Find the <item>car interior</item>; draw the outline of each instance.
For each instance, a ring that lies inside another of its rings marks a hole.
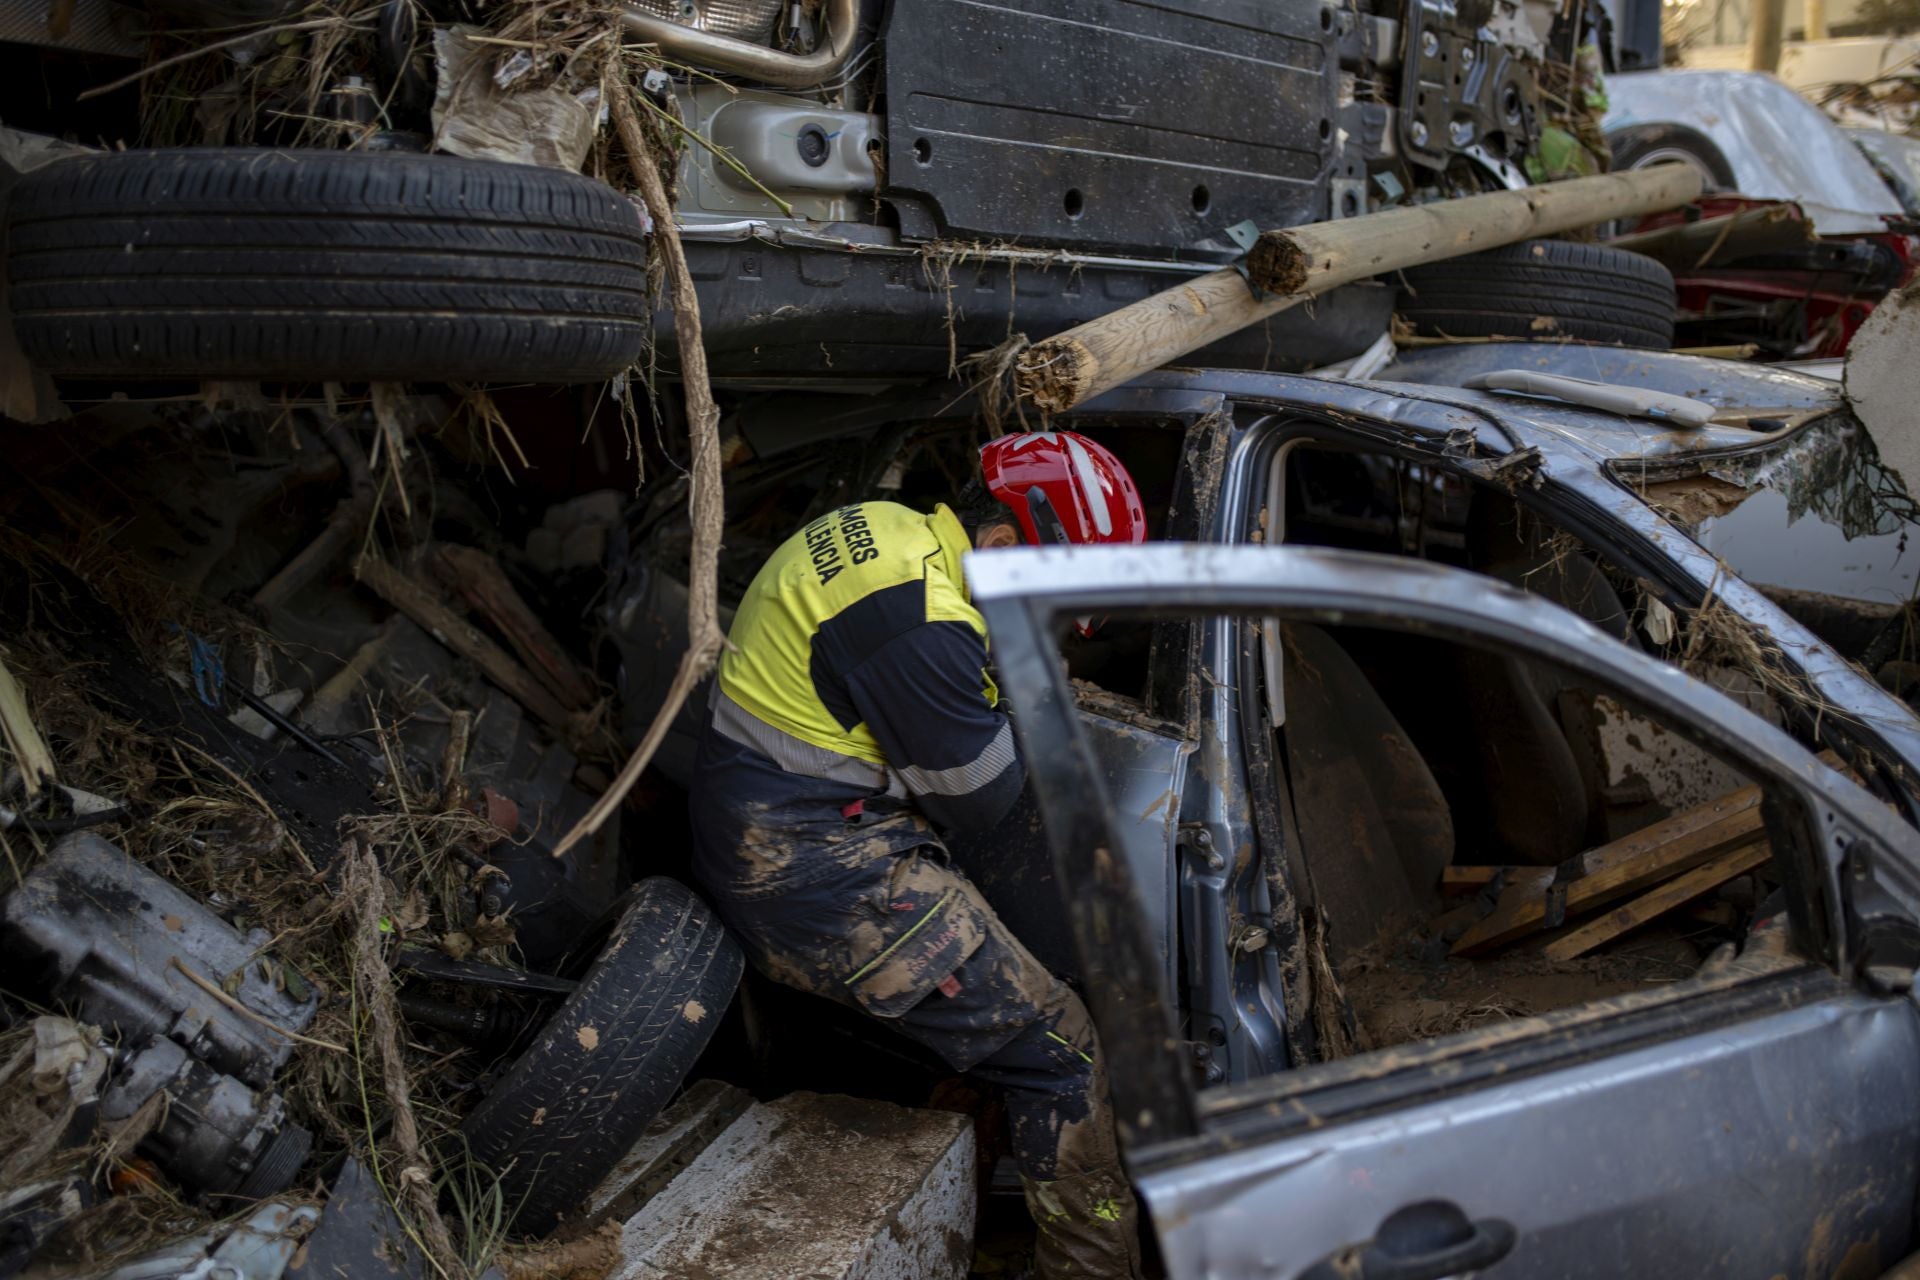
[[[1324,917],[1325,948],[1351,1010],[1350,1035],[1320,1046],[1328,1057],[1464,1030],[1681,980],[1780,907],[1757,809],[1734,842],[1704,861],[1690,837],[1710,815],[1743,803],[1748,779],[1668,726],[1593,689],[1577,674],[1438,638],[1372,628],[1286,625],[1266,630],[1275,751],[1290,789],[1293,870]],[[1274,541],[1420,557],[1487,574],[1568,608],[1613,638],[1670,660],[1780,722],[1771,694],[1615,568],[1500,490],[1393,457],[1299,441],[1284,450],[1263,524]],[[1583,895],[1580,884],[1618,857],[1643,857],[1674,859],[1635,893]],[[1547,913],[1509,929],[1511,906],[1529,884],[1543,887]]]

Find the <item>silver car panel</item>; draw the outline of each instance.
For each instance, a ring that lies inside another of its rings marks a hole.
[[[1443,1093],[1370,1116],[1228,1151],[1164,1149],[1140,1181],[1172,1277],[1291,1277],[1345,1245],[1371,1238],[1389,1213],[1435,1198],[1456,1204],[1470,1220],[1507,1220],[1519,1234],[1511,1253],[1483,1274],[1490,1277],[1743,1276],[1796,1275],[1875,1274],[1900,1256],[1911,1236],[1920,1125],[1920,1018],[1909,1001],[1850,994],[1836,985],[1830,997],[1727,1026],[1464,1093]]]
[[[1639,123],[1676,123],[1696,129],[1718,146],[1730,165],[1741,195],[1762,199],[1789,200],[1800,204],[1822,236],[1885,231],[1884,216],[1903,213],[1899,201],[1827,116],[1775,77],[1758,71],[1664,70],[1610,76],[1606,82],[1610,105],[1602,125],[1607,132]]]

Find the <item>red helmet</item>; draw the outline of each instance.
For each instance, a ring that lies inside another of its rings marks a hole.
[[[1142,543],[1148,537],[1140,493],[1126,469],[1108,449],[1083,435],[1065,431],[1007,434],[988,442],[981,450],[982,475],[989,494],[1011,509],[1028,545],[1112,543]]]

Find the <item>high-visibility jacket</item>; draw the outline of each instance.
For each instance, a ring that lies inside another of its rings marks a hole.
[[[842,844],[871,801],[876,812],[888,812],[884,797],[909,798],[922,815],[944,828],[979,828],[997,821],[1017,797],[1025,778],[1014,737],[989,673],[985,623],[970,601],[961,565],[970,542],[956,517],[943,505],[930,516],[892,502],[870,502],[839,508],[810,523],[777,549],[750,585],[729,633],[731,649],[720,659],[695,793],[695,820],[703,849],[726,861],[747,829],[783,856],[756,860],[773,881],[808,874],[791,855],[810,842]]]

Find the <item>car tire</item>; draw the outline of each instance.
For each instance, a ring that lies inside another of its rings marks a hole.
[[[1719,147],[1700,131],[1684,125],[1660,123],[1627,125],[1606,134],[1606,138],[1611,154],[1611,170],[1618,171],[1646,168],[1656,164],[1676,161],[1690,165],[1700,172],[1708,194],[1735,191],[1737,183],[1732,167]]]
[[[740,947],[705,903],[673,880],[655,877],[636,885],[610,938],[571,996],[463,1123],[461,1131],[473,1160],[498,1174],[504,1209],[516,1236],[544,1235],[575,1210],[627,1153],[651,1119],[667,1104],[703,1051],[741,979],[744,963]]]
[[[311,150],[185,149],[101,153],[62,161],[21,178],[6,211],[8,295],[20,343],[31,361],[54,376],[333,381],[420,380],[571,382],[610,378],[636,361],[650,332],[644,219],[638,206],[611,187],[574,172],[432,155]]]
[[[1645,256],[1600,245],[1536,239],[1408,269],[1400,274],[1403,287],[1397,311],[1418,336],[1450,338],[1499,338],[1545,341],[1563,340],[1666,350],[1672,345],[1677,304],[1674,280],[1665,266]]]

